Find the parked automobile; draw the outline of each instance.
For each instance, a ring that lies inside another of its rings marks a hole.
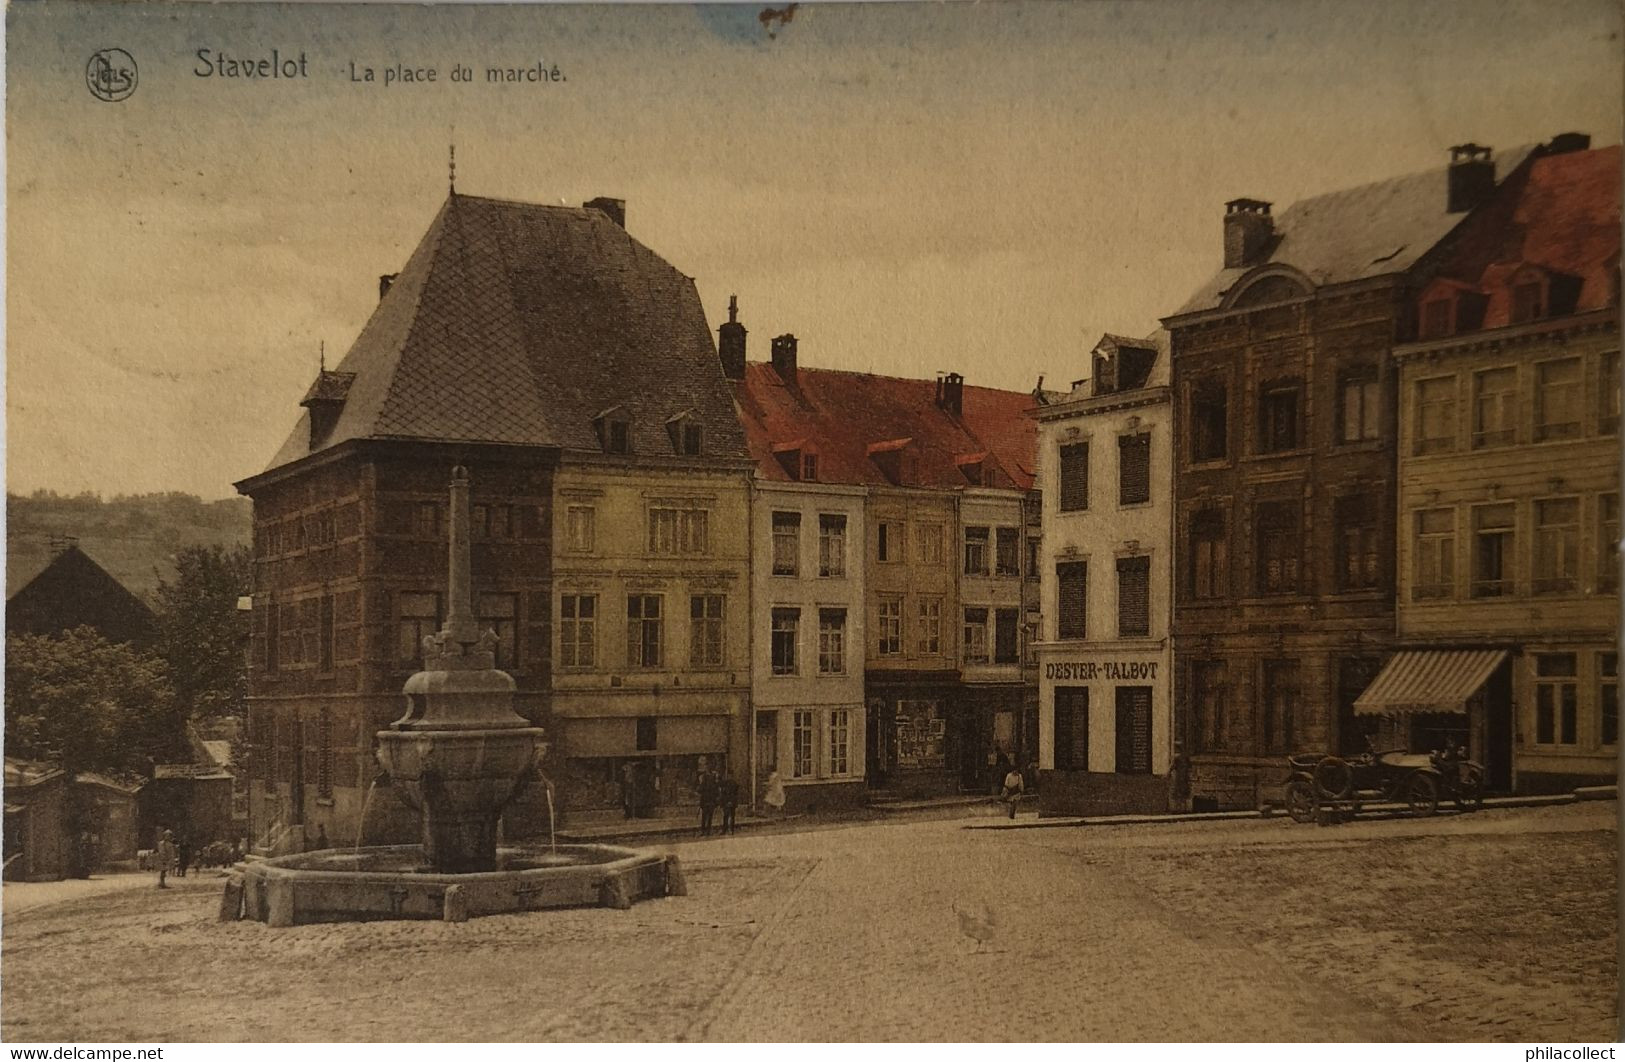
[[[1294,821],[1313,822],[1322,808],[1359,813],[1365,805],[1380,803],[1407,805],[1412,815],[1425,816],[1436,813],[1441,799],[1450,799],[1460,811],[1471,811],[1482,805],[1484,769],[1468,757],[1466,749],[1458,746],[1428,753],[1412,753],[1401,749],[1350,757],[1302,755],[1289,756],[1290,776],[1284,787],[1285,806]]]

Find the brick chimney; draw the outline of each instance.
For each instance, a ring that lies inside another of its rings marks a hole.
[[[382,300],[387,293],[398,276],[398,273],[380,275],[379,280],[379,299]]]
[[[1485,201],[1493,194],[1496,185],[1495,166],[1490,148],[1471,143],[1452,146],[1447,185],[1447,212],[1453,214],[1470,211]]]
[[[1271,215],[1271,204],[1260,200],[1242,198],[1227,202],[1224,220],[1224,268],[1250,268],[1266,261],[1274,236],[1273,219]]]
[[[583,204],[584,208],[597,210],[607,216],[622,228],[626,228],[626,200],[608,197],[597,197]]]
[[[719,355],[724,375],[729,380],[742,380],[745,374],[747,329],[737,320],[737,296],[730,295],[728,321],[719,327]]]
[[[785,334],[771,339],[771,360],[775,371],[786,384],[796,383],[797,365],[797,338],[792,334]]]
[[[956,416],[963,414],[963,376],[956,372],[938,373],[936,402],[939,407]]]

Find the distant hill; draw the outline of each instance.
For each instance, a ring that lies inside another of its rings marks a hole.
[[[166,579],[173,576],[172,558],[176,550],[184,546],[249,544],[251,537],[251,503],[245,497],[206,502],[194,495],[174,492],[103,498],[96,494],[60,495],[47,490],[27,495],[7,494],[7,565],[5,594],[7,599],[45,568],[55,554],[52,542],[74,537],[82,550],[137,595],[149,600],[161,573]]]

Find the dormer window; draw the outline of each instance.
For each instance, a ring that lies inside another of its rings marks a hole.
[[[1511,323],[1523,323],[1537,320],[1543,316],[1544,300],[1544,285],[1538,278],[1525,278],[1514,284],[1511,290]]]
[[[911,437],[871,443],[866,449],[866,453],[889,482],[895,485],[902,482],[907,471],[904,462],[905,453],[912,441]]]
[[[596,432],[603,451],[609,454],[627,454],[631,452],[630,435],[630,419],[624,407],[615,405],[594,418]]]
[[[667,420],[667,427],[675,453],[685,456],[697,456],[701,454],[703,446],[703,429],[692,409],[686,410]]]
[[[798,481],[816,481],[818,477],[818,455],[803,438],[773,446],[774,455],[789,478]]]
[[[956,456],[955,462],[958,469],[968,484],[977,486],[986,485],[986,453],[977,453]]]
[[[816,481],[818,477],[818,458],[816,454],[811,452],[802,454],[801,463],[801,480],[806,481]]]

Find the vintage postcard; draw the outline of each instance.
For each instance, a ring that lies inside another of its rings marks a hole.
[[[1484,1041],[1527,1044],[1531,1059],[1600,1059],[1617,1030],[1622,12],[1611,0],[1136,0],[1085,2],[546,5],[15,2],[6,9],[6,543],[2,1038],[50,1045],[421,1041]]]

